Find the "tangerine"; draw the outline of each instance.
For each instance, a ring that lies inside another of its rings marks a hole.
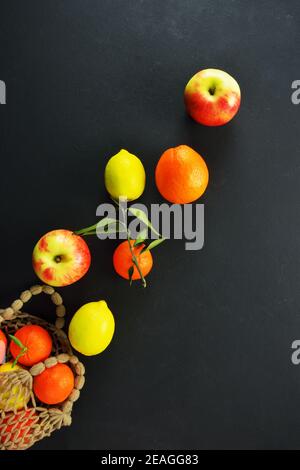
[[[156,167],[155,176],[156,184],[159,191],[164,198],[170,202],[178,204],[184,204],[193,202],[203,195],[207,187],[209,179],[209,174],[207,166],[201,155],[187,145],[181,145],[174,148],[170,148],[165,151],[160,158]]]
[[[34,377],[33,386],[33,390],[37,398],[43,403],[51,405],[57,404],[63,402],[70,394],[74,387],[74,376],[70,367],[63,363],[59,363],[51,367],[46,369],[40,374]]]
[[[13,337],[17,339],[17,342],[22,344],[23,348],[13,340],[10,344],[10,351],[14,359],[17,359],[19,363],[25,366],[31,366],[48,358],[51,353],[52,347],[52,340],[48,332],[43,328],[37,325],[26,325],[17,331]]]
[[[31,435],[33,434],[33,429],[32,425],[34,425],[38,418],[36,414],[33,409],[27,409],[29,410],[19,412],[15,414],[7,415],[2,421],[0,425],[0,442],[3,444],[7,444],[13,441],[18,449],[21,445],[25,447],[29,444]]]
[[[113,258],[113,263],[115,270],[119,275],[125,279],[130,279],[129,271],[133,266],[133,272],[131,278],[132,280],[136,280],[141,279],[140,273],[139,273],[137,268],[133,263],[131,250],[130,250],[128,241],[124,241],[117,247],[114,253]],[[143,276],[146,277],[152,269],[153,264],[153,260],[152,255],[150,251],[141,252],[145,246],[144,244],[139,244],[138,246],[134,246],[135,240],[130,240],[131,245],[133,254],[136,258]]]

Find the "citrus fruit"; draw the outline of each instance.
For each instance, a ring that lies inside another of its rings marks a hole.
[[[15,372],[17,370],[23,370],[23,368],[18,364],[13,365],[13,361],[10,361],[5,363],[0,366],[0,373],[9,372]]]
[[[129,247],[128,241],[124,241],[117,247],[114,253],[113,258],[113,263],[115,270],[119,275],[125,279],[130,279],[129,270],[133,267],[133,272],[131,278],[132,280],[136,280],[141,279],[140,273],[139,273],[137,268],[134,264],[132,259],[132,255],[131,251]],[[148,275],[152,268],[153,264],[153,260],[152,255],[150,251],[146,251],[141,253],[145,245],[140,243],[137,247],[134,246],[135,240],[131,240],[130,242],[134,256],[135,256],[139,265],[141,271],[144,277]]]
[[[14,409],[18,410],[24,408],[30,399],[30,395],[23,393],[22,386],[17,384],[12,386],[10,390],[6,390],[6,383],[1,383],[1,373],[11,373],[16,371],[23,370],[23,368],[17,364],[13,366],[13,362],[8,362],[0,366],[0,409],[6,409],[4,410]]]
[[[133,200],[140,197],[144,190],[146,177],[143,165],[140,159],[126,150],[122,149],[108,161],[105,170],[105,185],[108,192],[114,199],[125,198],[129,200]]]
[[[115,330],[115,324],[113,315],[105,301],[101,300],[101,301],[88,303],[81,307],[74,315],[69,326],[69,337],[72,347],[81,353],[87,356],[97,355],[107,348],[111,341]]]
[[[37,398],[43,403],[51,405],[57,404],[63,402],[70,394],[74,387],[74,376],[70,367],[63,363],[59,363],[51,367],[46,369],[40,374],[34,377],[33,386],[33,390]]]
[[[162,196],[171,203],[182,204],[190,203],[198,199],[205,191],[207,187],[209,178],[209,174],[207,166],[203,158],[198,153],[188,146],[184,145],[166,150],[162,155],[158,162],[155,173],[155,178],[157,187]]]
[[[33,409],[28,409],[28,410],[19,412],[15,414],[8,415],[1,421],[0,428],[0,442],[3,444],[7,444],[11,442],[15,443],[17,448],[20,449],[20,446],[25,446],[29,444],[30,440],[30,436],[32,435],[33,431],[32,425],[36,422],[38,418]]]
[[[25,366],[31,366],[49,357],[52,349],[52,340],[48,332],[43,328],[37,325],[26,325],[17,331],[14,336],[18,342],[19,342],[23,345],[24,349],[22,348],[12,340],[10,344],[10,351],[14,359],[18,358],[19,363]]]

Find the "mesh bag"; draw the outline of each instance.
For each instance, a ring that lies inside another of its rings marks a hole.
[[[43,362],[38,363],[28,370],[22,369],[0,373],[0,450],[25,450],[40,440],[51,435],[54,431],[64,426],[69,426],[72,420],[71,415],[74,402],[78,399],[85,380],[84,376],[85,370],[83,365],[73,353],[67,335],[63,332],[65,311],[62,298],[52,287],[44,285],[37,285],[22,293],[20,297],[10,307],[0,311],[0,327],[4,333],[14,335],[17,330],[23,326],[32,324],[39,325],[47,330],[53,340],[53,347],[51,356]],[[33,377],[41,374],[46,368],[50,368],[59,363],[68,364],[74,374],[75,384],[71,393],[65,401],[55,406],[42,404],[34,395],[32,389]],[[43,293],[49,295],[56,308],[57,319],[54,325],[38,317],[23,312],[23,305],[36,295]],[[20,410],[20,401],[25,404]],[[8,355],[8,360],[12,358]]]

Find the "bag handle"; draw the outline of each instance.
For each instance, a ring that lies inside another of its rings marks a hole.
[[[10,307],[0,311],[0,323],[5,320],[10,320],[18,316],[23,308],[24,304],[30,301],[32,297],[43,293],[51,296],[51,299],[56,308],[56,320],[55,325],[58,329],[62,329],[64,327],[66,310],[63,304],[63,300],[61,296],[53,287],[46,285],[36,285],[27,290],[23,291],[18,299],[13,302]]]

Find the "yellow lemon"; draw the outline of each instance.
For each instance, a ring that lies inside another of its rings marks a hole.
[[[0,373],[5,372],[13,372],[17,370],[23,370],[23,369],[19,364],[15,364],[13,367],[13,363],[12,361],[4,363],[0,367]]]
[[[115,326],[114,318],[105,301],[101,300],[101,301],[88,303],[83,306],[76,312],[71,321],[69,327],[69,337],[72,347],[84,355],[89,356],[98,354],[105,350],[110,343],[114,334]]]
[[[6,391],[6,382],[1,384],[1,373],[7,373],[14,372],[17,370],[23,370],[23,368],[17,364],[12,368],[13,362],[8,362],[0,366],[0,410],[4,409],[7,411],[14,409],[18,410],[24,408],[28,402],[30,398],[29,394],[24,392],[21,385],[13,385],[10,389]]]
[[[114,199],[125,198],[131,201],[140,197],[145,188],[146,175],[143,165],[140,159],[126,150],[122,149],[108,161],[105,170],[105,185],[108,192]]]

